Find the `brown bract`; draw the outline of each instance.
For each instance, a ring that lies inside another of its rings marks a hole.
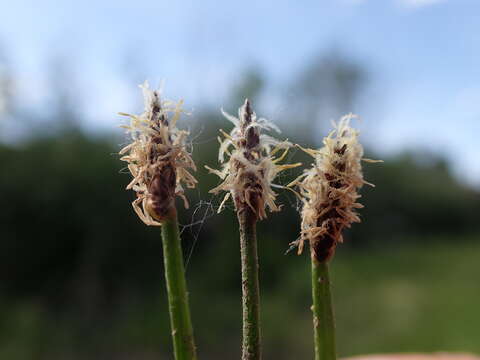
[[[130,117],[130,124],[123,126],[131,136],[132,142],[120,151],[122,161],[126,161],[133,179],[126,187],[136,192],[137,199],[132,202],[133,208],[142,221],[148,225],[161,225],[162,221],[175,209],[175,196],[180,196],[184,201],[186,207],[188,207],[188,202],[184,194],[184,187],[193,188],[198,183],[188,170],[196,170],[195,164],[186,148],[185,141],[189,133],[176,128],[176,123],[182,112],[182,101],[175,103],[165,100],[161,100],[159,91],[150,90],[147,81],[141,86],[145,102],[145,110],[141,115],[120,114]]]
[[[298,246],[298,253],[302,252],[305,240],[309,242],[312,255],[319,262],[328,261],[333,256],[337,243],[343,241],[342,233],[344,229],[350,227],[353,222],[360,222],[356,209],[364,207],[356,201],[360,198],[357,190],[364,184],[370,184],[363,179],[361,164],[361,160],[376,162],[368,159],[362,159],[364,149],[358,141],[358,131],[350,127],[349,123],[353,115],[351,114],[344,117],[335,125],[335,129],[323,140],[324,145],[320,150],[302,149],[316,159],[314,165],[288,186],[297,185],[303,202],[302,214],[301,237],[292,244]]]
[[[282,187],[271,183],[279,172],[302,164],[288,164],[278,165],[285,157],[292,144],[287,141],[279,141],[268,135],[261,134],[261,130],[274,130],[280,132],[276,126],[264,118],[258,118],[251,108],[250,102],[246,100],[244,105],[240,107],[237,118],[222,111],[223,115],[235,125],[229,134],[221,130],[223,138],[218,138],[220,144],[219,161],[222,165],[222,170],[217,170],[205,167],[211,172],[217,175],[223,180],[221,184],[210,191],[215,194],[223,191],[227,192],[218,210],[219,213],[228,199],[232,196],[237,211],[247,205],[256,215],[258,219],[266,218],[266,207],[271,211],[277,211],[281,208],[275,203],[276,193],[272,190],[272,186]],[[284,150],[280,156],[274,157],[280,150]]]

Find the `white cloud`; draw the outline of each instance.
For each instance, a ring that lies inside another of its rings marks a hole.
[[[444,0],[398,0],[398,1],[402,6],[410,8],[418,8],[437,4],[446,1]]]

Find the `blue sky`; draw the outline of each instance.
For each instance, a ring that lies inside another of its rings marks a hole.
[[[255,63],[260,66],[272,87],[277,89],[291,80],[315,54],[333,47],[365,65],[372,75],[370,86],[355,109],[369,128],[370,144],[381,151],[392,153],[411,147],[423,148],[444,153],[455,166],[456,172],[470,183],[480,186],[480,142],[476,139],[480,129],[480,2],[473,0],[386,0],[256,1],[229,2],[213,1],[51,1],[18,0],[0,2],[0,40],[17,77],[16,93],[38,108],[48,106],[48,75],[45,70],[55,57],[68,59],[72,64],[74,80],[82,94],[81,105],[87,117],[87,126],[104,130],[115,126],[119,119],[114,115],[118,111],[135,111],[139,94],[133,84],[146,77],[153,83],[165,78],[169,98],[184,97],[193,108],[196,104],[207,103],[218,107],[222,106],[229,88],[240,79],[242,69]],[[271,118],[276,110],[273,102],[264,115]],[[135,65],[136,72],[131,74],[129,64]]]

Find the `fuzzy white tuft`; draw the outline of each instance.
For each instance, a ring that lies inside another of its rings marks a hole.
[[[361,221],[355,209],[364,207],[356,201],[360,196],[357,191],[365,184],[371,185],[363,179],[361,160],[373,161],[368,159],[363,159],[363,148],[358,139],[358,131],[350,126],[350,121],[355,115],[349,114],[341,119],[338,123],[334,123],[334,129],[323,141],[324,146],[320,150],[302,149],[316,159],[314,165],[288,186],[298,185],[303,202],[302,214],[301,237],[292,245],[298,245],[299,253],[303,250],[304,242],[308,241],[314,257],[319,261],[327,261],[333,256],[337,243],[343,241],[342,233],[344,229],[350,227],[352,223]]]
[[[183,100],[177,103],[161,99],[159,91],[149,89],[148,81],[139,87],[142,89],[145,103],[145,110],[141,115],[119,114],[130,117],[130,124],[123,126],[131,136],[132,142],[121,150],[122,160],[128,162],[128,168],[134,179],[126,187],[135,191],[138,198],[132,203],[134,210],[143,222],[148,225],[161,225],[161,223],[174,206],[175,195],[181,196],[187,208],[189,203],[184,195],[184,186],[191,188],[195,187],[197,180],[190,174],[189,169],[196,170],[195,165],[190,155],[186,149],[185,140],[189,133],[186,131],[177,129],[176,123],[183,112],[182,108]]]
[[[275,202],[276,194],[272,189],[272,182],[281,171],[301,165],[302,164],[288,164],[278,165],[285,157],[292,144],[287,141],[280,141],[268,135],[260,134],[261,130],[271,130],[280,131],[274,124],[263,118],[257,118],[256,114],[251,110],[249,101],[247,99],[243,106],[239,107],[238,118],[226,113],[222,110],[223,115],[234,124],[234,128],[228,134],[220,130],[223,135],[223,139],[219,137],[220,146],[218,159],[222,166],[221,171],[205,167],[211,172],[217,175],[223,180],[221,184],[209,192],[216,193],[223,191],[227,192],[218,210],[219,213],[228,199],[232,196],[237,211],[243,206],[248,206],[256,215],[258,219],[266,218],[266,209],[279,212],[280,208]],[[282,149],[283,153],[277,157],[273,157]]]

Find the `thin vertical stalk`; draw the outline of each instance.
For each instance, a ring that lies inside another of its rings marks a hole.
[[[165,275],[166,279],[172,334],[175,360],[196,360],[196,349],[194,344],[193,331],[188,302],[188,297],[183,260],[183,256],[180,239],[176,211],[172,211],[170,215],[161,226],[162,230],[162,236],[164,259]]]
[[[312,256],[312,289],[313,305],[312,309],[313,313],[315,356],[315,360],[336,360],[335,337],[335,326],[329,275],[328,261],[319,262]]]
[[[261,359],[259,303],[258,256],[257,247],[256,228],[257,216],[248,206],[244,206],[237,213],[240,231],[240,238],[242,277],[242,299],[243,321],[242,360],[257,360]]]

